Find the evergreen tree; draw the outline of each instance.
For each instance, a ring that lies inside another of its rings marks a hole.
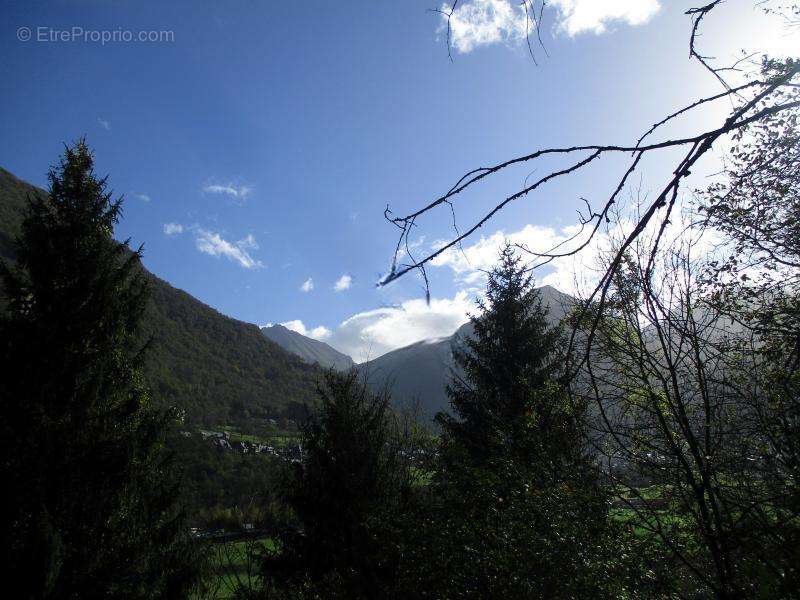
[[[563,389],[564,362],[561,329],[548,323],[548,309],[542,305],[540,293],[533,287],[531,274],[509,244],[501,250],[499,264],[489,275],[485,299],[478,301],[480,315],[471,319],[475,335],[465,340],[465,347],[454,349],[454,357],[464,376],[454,378],[447,391],[454,415],[439,414],[438,418],[447,443],[465,449],[476,465],[499,455],[506,457],[511,453],[520,458],[536,458],[553,462],[572,454],[580,445],[575,437],[565,441],[555,454],[548,449],[540,456],[525,456],[533,451],[532,440],[538,445],[556,443],[556,434],[577,433],[575,420],[556,397]]]
[[[9,305],[0,322],[0,351],[6,374],[0,379],[0,434],[4,491],[2,495],[4,564],[13,575],[6,582],[19,598],[167,597],[179,595],[187,576],[180,515],[174,504],[176,489],[168,474],[162,444],[167,416],[154,412],[140,371],[143,349],[136,331],[147,299],[147,286],[140,267],[141,250],[134,252],[111,236],[121,213],[121,199],[113,200],[104,180],[93,173],[93,156],[83,140],[70,147],[49,174],[49,196],[29,198],[29,211],[16,244],[17,262],[12,267],[0,262],[0,274]]]
[[[281,591],[280,597],[365,598],[389,597],[395,585],[399,560],[398,548],[399,528],[410,488],[410,473],[400,451],[400,438],[385,394],[371,393],[359,379],[356,371],[344,374],[331,371],[319,387],[317,407],[305,426],[302,439],[302,460],[293,466],[284,485],[286,501],[296,515],[296,523],[278,535],[280,552],[267,560],[264,571],[268,589],[274,587]]]
[[[464,377],[455,376],[448,389],[453,413],[436,417],[442,428],[439,466],[433,482],[428,514],[421,517],[418,535],[408,547],[413,556],[405,573],[416,596],[463,598],[503,597],[528,598],[624,597],[627,577],[624,559],[611,568],[611,553],[624,558],[626,548],[620,543],[612,550],[607,505],[587,455],[582,429],[584,412],[567,394],[561,330],[548,323],[547,311],[524,263],[508,244],[502,249],[498,266],[490,272],[485,299],[479,302],[480,314],[471,318],[475,335],[453,353]]]

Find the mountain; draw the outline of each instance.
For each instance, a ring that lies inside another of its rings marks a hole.
[[[465,340],[473,334],[473,325],[468,322],[460,327],[452,336],[421,341],[390,352],[358,366],[359,374],[375,389],[389,388],[394,406],[402,407],[417,402],[422,417],[432,417],[438,412],[450,409],[445,389],[456,367],[452,350],[454,346],[463,345]],[[548,318],[554,324],[562,319],[576,300],[548,285],[539,288],[543,304],[549,308]]]
[[[451,370],[455,367],[451,347],[471,330],[471,324],[467,323],[451,336],[421,341],[392,351],[358,366],[359,373],[370,386],[375,389],[387,388],[391,392],[392,404],[398,407],[408,407],[417,402],[421,418],[433,417],[437,412],[448,409],[448,402],[445,392],[445,385],[449,381]]]
[[[243,424],[253,420],[278,417],[297,418],[305,414],[304,405],[312,403],[321,370],[293,355],[263,335],[257,326],[226,317],[183,291],[173,287],[144,269],[151,284],[151,299],[143,320],[142,328],[145,339],[153,339],[144,367],[144,372],[157,405],[183,408],[188,424],[200,425]],[[47,194],[0,168],[0,258],[14,261],[13,240],[19,232],[25,211],[28,194]]]
[[[13,260],[14,254],[13,240],[21,228],[27,195],[33,191],[44,192],[20,180],[0,167],[0,257]]]
[[[346,371],[356,365],[351,357],[336,350],[325,343],[302,335],[279,324],[260,328],[263,335],[279,345],[284,349],[301,358],[308,363],[317,364],[325,369],[332,368],[341,371]]]

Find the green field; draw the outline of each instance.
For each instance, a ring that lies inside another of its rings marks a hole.
[[[295,444],[300,440],[301,434],[295,431],[276,430],[274,433],[259,435],[241,433],[238,427],[226,425],[211,428],[211,429],[228,433],[230,437],[230,442],[244,441],[252,443],[259,443],[271,445],[275,447],[282,447],[291,444]]]
[[[275,542],[270,538],[259,539],[210,544],[208,548],[209,574],[204,583],[203,589],[197,591],[192,595],[193,600],[219,600],[239,597],[236,590],[243,590],[253,592],[261,587],[261,579],[259,575],[260,557],[264,552],[274,552],[276,548]]]

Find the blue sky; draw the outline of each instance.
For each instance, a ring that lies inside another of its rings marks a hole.
[[[554,0],[542,28],[549,58],[538,49],[536,67],[519,37],[519,16],[508,0],[469,0],[454,25],[453,63],[448,60],[440,15],[428,11],[434,2],[151,2],[115,0],[31,0],[4,3],[0,44],[4,92],[0,98],[0,165],[39,186],[65,143],[84,135],[96,154],[98,172],[109,175],[112,188],[128,198],[118,236],[145,245],[145,264],[151,271],[226,314],[256,324],[287,322],[362,360],[424,337],[450,334],[462,322],[481,281],[479,270],[506,234],[537,243],[557,239],[574,220],[581,196],[599,198],[620,174],[620,163],[609,162],[507,208],[470,242],[472,261],[451,258],[430,269],[433,301],[427,306],[419,279],[410,276],[385,288],[374,287],[391,260],[397,232],[382,216],[386,205],[401,214],[444,192],[467,170],[548,146],[603,141],[629,143],[658,118],[704,93],[716,91],[715,82],[687,57],[688,18],[682,13],[692,2],[644,0]],[[731,1],[708,26],[703,41],[719,57],[733,56],[739,49],[791,44],[745,2]],[[487,183],[457,206],[459,223],[474,221],[495,199],[519,186],[527,173],[524,169]],[[422,223],[416,241],[421,252],[451,233],[448,215],[440,214]],[[151,42],[99,41],[100,31],[170,31],[166,40]],[[669,163],[648,165],[641,185],[647,191]],[[543,271],[539,279],[565,287],[563,273]],[[75,27],[86,32],[70,42],[50,38]],[[722,114],[713,111],[680,125],[689,127]],[[756,33],[744,38],[745,25],[758,20]],[[29,27],[32,39],[20,42],[20,27]]]

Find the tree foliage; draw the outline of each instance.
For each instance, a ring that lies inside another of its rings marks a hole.
[[[479,304],[480,314],[472,318],[475,334],[455,356],[465,376],[455,379],[448,391],[454,415],[438,415],[442,430],[440,453],[428,506],[415,539],[415,563],[409,574],[420,597],[494,597],[547,598],[625,595],[627,582],[625,542],[616,539],[614,562],[610,553],[613,534],[604,494],[594,473],[583,437],[584,408],[571,402],[567,391],[561,329],[547,325],[546,312],[524,264],[508,244],[489,276],[486,297]]]
[[[585,366],[599,413],[609,478],[624,491],[619,497],[637,527],[664,546],[683,594],[718,597],[796,597],[800,588],[798,577],[798,436],[798,283],[797,276],[798,162],[797,109],[752,125],[735,139],[721,179],[699,195],[700,220],[695,214],[691,223],[655,253],[645,242],[628,252],[611,285],[608,304],[592,318],[598,324]],[[711,227],[716,246],[708,243]],[[782,95],[797,96],[794,89]],[[767,63],[766,68],[784,68]]]
[[[181,515],[176,507],[174,482],[167,477],[169,467],[161,447],[168,414],[153,412],[141,368],[144,347],[137,343],[137,331],[149,288],[139,268],[140,254],[111,238],[121,211],[121,200],[113,200],[104,180],[94,176],[92,155],[83,140],[66,149],[60,163],[49,172],[49,196],[33,196],[16,245],[16,265],[0,265],[0,274],[8,299],[8,309],[0,321],[0,350],[7,375],[0,380],[0,421],[3,480],[3,559],[19,590],[15,597],[90,598],[110,595],[148,598],[174,595],[186,584]]]
[[[395,585],[400,557],[397,548],[398,530],[410,489],[410,472],[401,452],[399,433],[389,408],[387,395],[371,393],[354,372],[343,374],[330,371],[319,388],[317,404],[304,429],[301,461],[292,467],[285,483],[285,499],[297,521],[279,535],[279,554],[266,562],[265,577],[281,592],[311,597],[372,598],[389,596]]]

